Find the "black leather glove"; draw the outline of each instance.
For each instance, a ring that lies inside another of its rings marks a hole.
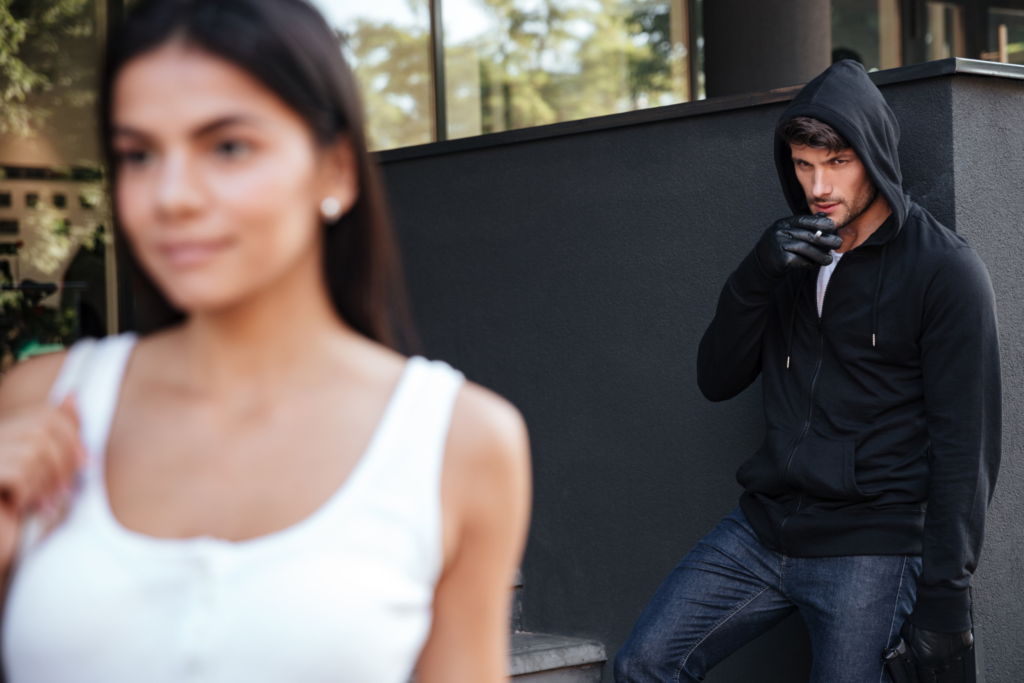
[[[836,229],[833,221],[821,213],[814,216],[800,215],[782,219],[773,224],[762,236],[756,248],[757,259],[764,270],[771,278],[782,278],[790,268],[810,268],[822,265],[829,265],[832,261],[830,250],[839,248],[842,244],[841,238],[834,234]]]
[[[973,646],[973,631],[952,634],[935,632],[921,629],[906,621],[901,630],[901,635],[915,656],[917,663],[917,676],[920,683],[963,683],[967,680],[965,655]]]

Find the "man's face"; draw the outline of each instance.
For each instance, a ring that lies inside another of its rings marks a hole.
[[[857,154],[851,149],[835,152],[791,144],[791,152],[797,178],[801,184],[812,214],[823,213],[834,222],[838,229],[846,226],[856,219],[874,203],[878,193]]]

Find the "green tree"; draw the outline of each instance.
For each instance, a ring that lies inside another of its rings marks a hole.
[[[481,58],[484,132],[578,119],[634,109],[649,101],[662,103],[666,96],[680,100],[682,95],[672,92],[668,6],[660,3],[639,5],[621,0],[546,0],[526,6],[519,0],[479,0],[490,11],[498,30],[481,37],[476,45]]]
[[[96,54],[95,31],[95,6],[93,0],[0,0],[0,133],[12,132],[24,136],[41,127],[54,106],[91,107],[95,100]]]
[[[456,136],[534,126],[607,114],[685,99],[685,93],[674,93],[671,73],[672,45],[669,33],[669,5],[663,0],[652,2],[629,0],[478,0],[494,29],[467,43],[446,46],[449,133]],[[343,33],[349,57],[362,89],[372,147],[377,150],[432,141],[432,89],[428,31],[360,20]],[[415,12],[423,3],[419,0],[412,5]]]
[[[367,123],[367,133],[372,149],[383,149],[427,143],[433,139],[432,88],[428,32],[403,28],[390,23],[376,23],[359,19],[349,30],[341,33],[348,57],[360,86]]]

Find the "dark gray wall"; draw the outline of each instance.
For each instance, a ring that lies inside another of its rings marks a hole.
[[[524,565],[524,622],[526,629],[601,639],[613,657],[654,590],[686,551],[735,505],[739,492],[733,473],[764,436],[759,382],[730,402],[712,405],[701,396],[695,382],[695,352],[724,280],[770,221],[787,214],[771,158],[773,124],[785,105],[775,104],[388,163],[384,167],[405,256],[413,304],[427,354],[448,360],[473,379],[505,395],[522,410],[531,429],[535,486],[534,519]],[[1005,235],[1020,228],[1020,193],[1005,210],[1013,172],[1020,180],[1020,101],[1003,96],[1006,88],[1020,96],[1020,83],[956,75],[883,87],[903,127],[901,157],[908,191],[939,218],[967,233],[993,267],[1005,335],[1018,335],[1024,321],[1014,308],[1024,283],[1020,244]],[[1017,491],[1021,490],[1020,437],[1008,428],[1007,465],[994,508],[994,528],[979,577],[979,618],[986,621],[988,683],[1008,683],[1024,670],[1010,644],[1021,639],[1015,619],[1024,603]],[[713,672],[708,681],[806,681],[810,649],[803,624],[796,617],[754,643]],[[1007,352],[1007,404],[1024,400],[1024,361]],[[989,179],[971,187],[959,169],[967,162]],[[981,113],[999,125],[975,130],[970,120]]]
[[[807,82],[831,64],[831,4],[828,0],[707,0],[703,4],[704,69],[707,97],[715,97],[764,90]]]
[[[1003,371],[1003,464],[989,516],[989,528],[984,552],[974,585],[975,613],[981,638],[988,683],[1020,683],[1024,678],[1024,557],[1024,147],[1024,82],[1000,79],[960,78],[953,80],[952,115],[954,135],[954,176],[956,227],[979,253],[989,269],[997,299]]]

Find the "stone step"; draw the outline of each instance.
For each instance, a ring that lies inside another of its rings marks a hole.
[[[510,675],[515,683],[600,683],[603,664],[606,660],[605,647],[599,642],[545,634],[514,632],[511,636],[510,661]]]

